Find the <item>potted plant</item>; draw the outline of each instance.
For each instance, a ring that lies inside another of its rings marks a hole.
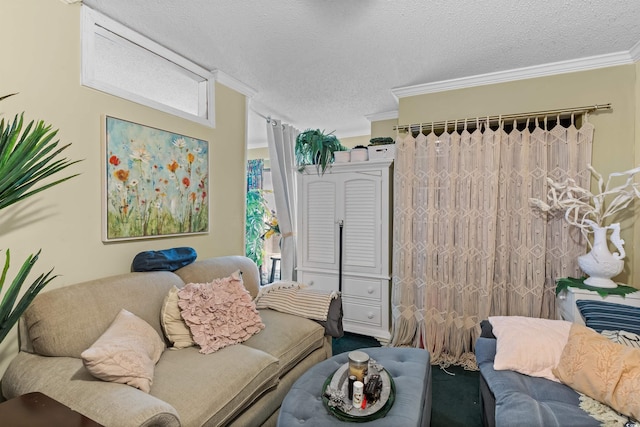
[[[347,150],[333,133],[326,134],[318,129],[308,129],[298,135],[296,139],[295,150],[296,162],[301,172],[306,165],[315,164],[319,175],[323,175],[326,170],[333,161],[333,151],[345,151]]]
[[[389,145],[393,144],[396,142],[390,137],[376,137],[370,139],[370,146]]]
[[[15,116],[13,122],[0,121],[0,210],[78,175],[74,174],[43,185],[42,181],[56,174],[77,162],[57,156],[71,144],[58,147],[59,140],[53,141],[58,131],[41,121],[36,122],[32,121],[23,129],[23,114]],[[35,254],[30,255],[24,263],[4,294],[0,303],[0,343],[2,341],[34,298],[48,283],[56,277],[51,275],[53,269],[37,277],[17,303],[17,298],[26,279],[38,258],[40,251]],[[10,264],[10,252],[7,248],[4,267],[0,276],[0,293],[2,293]],[[16,94],[1,96],[1,100]]]

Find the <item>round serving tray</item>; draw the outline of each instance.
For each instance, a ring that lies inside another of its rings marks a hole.
[[[380,399],[372,405],[367,404],[366,409],[360,409],[352,407],[346,412],[337,407],[329,406],[329,397],[327,397],[325,392],[328,386],[335,390],[340,390],[348,397],[348,378],[349,366],[346,362],[330,376],[326,380],[322,388],[322,397],[325,407],[337,418],[342,421],[353,422],[368,422],[385,416],[391,408],[395,399],[395,385],[391,376],[384,368],[379,373],[383,384]],[[351,404],[351,400],[346,398],[347,403]]]

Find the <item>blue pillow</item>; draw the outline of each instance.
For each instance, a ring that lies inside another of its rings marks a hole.
[[[577,300],[576,303],[579,310],[585,321],[586,326],[590,327],[599,333],[605,330],[623,330],[637,334],[640,334],[640,307],[635,307],[627,305],[601,301],[583,300]]]
[[[134,272],[163,271],[174,271],[182,267],[192,263],[196,260],[197,256],[195,249],[188,247],[173,248],[155,251],[147,251],[139,253],[134,257],[131,269]]]

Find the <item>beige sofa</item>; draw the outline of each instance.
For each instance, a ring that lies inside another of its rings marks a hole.
[[[159,313],[165,296],[173,285],[181,287],[190,282],[201,283],[228,276],[238,269],[242,271],[245,286],[254,298],[258,290],[258,269],[249,258],[234,256],[198,261],[175,272],[128,273],[43,292],[33,302],[21,319],[19,327],[20,351],[2,377],[2,392],[6,399],[37,390],[106,426],[205,426],[222,425],[245,426],[275,425],[280,405],[293,382],[313,365],[331,356],[331,339],[320,324],[311,320],[267,309],[259,311],[266,328],[243,343],[229,346],[208,355],[200,354],[197,347],[164,351],[155,368],[150,394],[130,386],[96,379],[86,370],[80,356],[108,327],[122,308],[142,318],[163,336]]]

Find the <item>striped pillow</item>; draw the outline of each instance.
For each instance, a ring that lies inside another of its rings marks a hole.
[[[640,334],[640,307],[634,307],[627,305],[601,301],[581,300],[577,300],[576,303],[581,314],[585,321],[585,325],[600,333],[604,330],[624,330],[636,334]]]
[[[628,346],[626,347],[639,348],[640,350],[640,335],[629,332],[622,330],[618,330],[612,331],[604,330],[600,333],[612,342]]]

